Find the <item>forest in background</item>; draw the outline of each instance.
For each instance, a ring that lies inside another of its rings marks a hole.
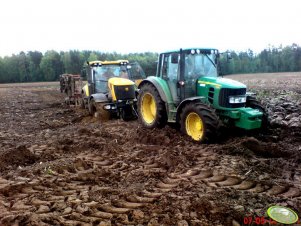
[[[126,59],[132,62],[139,62],[147,76],[156,74],[156,64],[158,53],[147,52],[143,53],[117,54],[119,53],[106,53],[98,51],[86,51],[71,50],[66,52],[50,50],[44,53],[37,51],[22,52],[10,56],[0,57],[0,83],[26,82],[49,81],[54,81],[58,80],[60,74],[66,73],[75,74],[80,74],[86,61],[99,60],[111,60]],[[228,60],[225,54],[221,54],[220,65],[220,70],[223,75],[243,73],[293,72],[301,71],[301,47],[295,43],[290,46],[280,47],[270,46],[256,55],[252,50],[237,52],[229,50],[233,59]]]

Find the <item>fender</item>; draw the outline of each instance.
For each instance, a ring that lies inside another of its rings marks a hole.
[[[199,102],[206,103],[206,98],[202,96],[195,96],[197,97],[192,97],[185,99],[179,104],[177,108],[176,121],[178,122],[180,119],[180,114],[182,110],[185,105],[191,102]]]
[[[95,93],[97,94],[92,94],[90,98],[91,99],[93,98],[96,103],[104,103],[109,101],[108,98],[107,94],[99,93]]]
[[[161,98],[165,103],[169,104],[173,103],[172,96],[170,92],[169,88],[165,80],[162,79],[154,76],[150,76],[145,79],[139,84],[138,89],[140,89],[144,84],[149,83],[155,86],[155,87],[158,91]]]

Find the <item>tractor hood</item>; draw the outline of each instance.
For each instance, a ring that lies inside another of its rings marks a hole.
[[[218,77],[202,77],[198,79],[198,82],[199,86],[205,86],[207,85],[212,86],[216,88],[230,88],[235,89],[242,88],[246,88],[246,85],[237,81],[230,79]]]

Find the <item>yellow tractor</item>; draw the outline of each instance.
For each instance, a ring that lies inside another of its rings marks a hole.
[[[100,118],[105,120],[112,117],[121,118],[124,120],[129,120],[137,118],[136,104],[137,100],[136,96],[138,95],[137,87],[141,81],[146,77],[142,69],[138,63],[131,64],[126,60],[119,60],[117,61],[95,61],[87,62],[87,66],[85,68],[85,74],[87,77],[87,83],[82,90],[82,99],[81,104],[83,108],[87,108],[91,116],[92,115],[99,115]]]

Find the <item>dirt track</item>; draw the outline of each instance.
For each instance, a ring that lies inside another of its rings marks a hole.
[[[245,136],[232,131],[227,131],[228,136],[223,138],[218,144],[200,145],[189,141],[173,128],[167,127],[162,130],[145,130],[135,121],[126,123],[118,119],[103,123],[87,115],[85,111],[66,107],[63,103],[64,98],[53,84],[15,85],[1,85],[0,92],[0,118],[0,225],[132,225],[244,225],[244,218],[249,216],[255,221],[256,217],[266,217],[265,213],[268,207],[275,204],[288,206],[301,215],[301,128],[296,121],[301,114],[299,85],[301,81],[301,77],[288,76],[289,88],[282,87],[282,81],[273,83],[273,87],[264,84],[271,84],[268,79],[257,83],[244,76],[234,78],[249,83],[254,91],[266,87],[264,92],[259,92],[259,98],[265,101],[271,117],[274,121],[273,126],[267,134]]]

